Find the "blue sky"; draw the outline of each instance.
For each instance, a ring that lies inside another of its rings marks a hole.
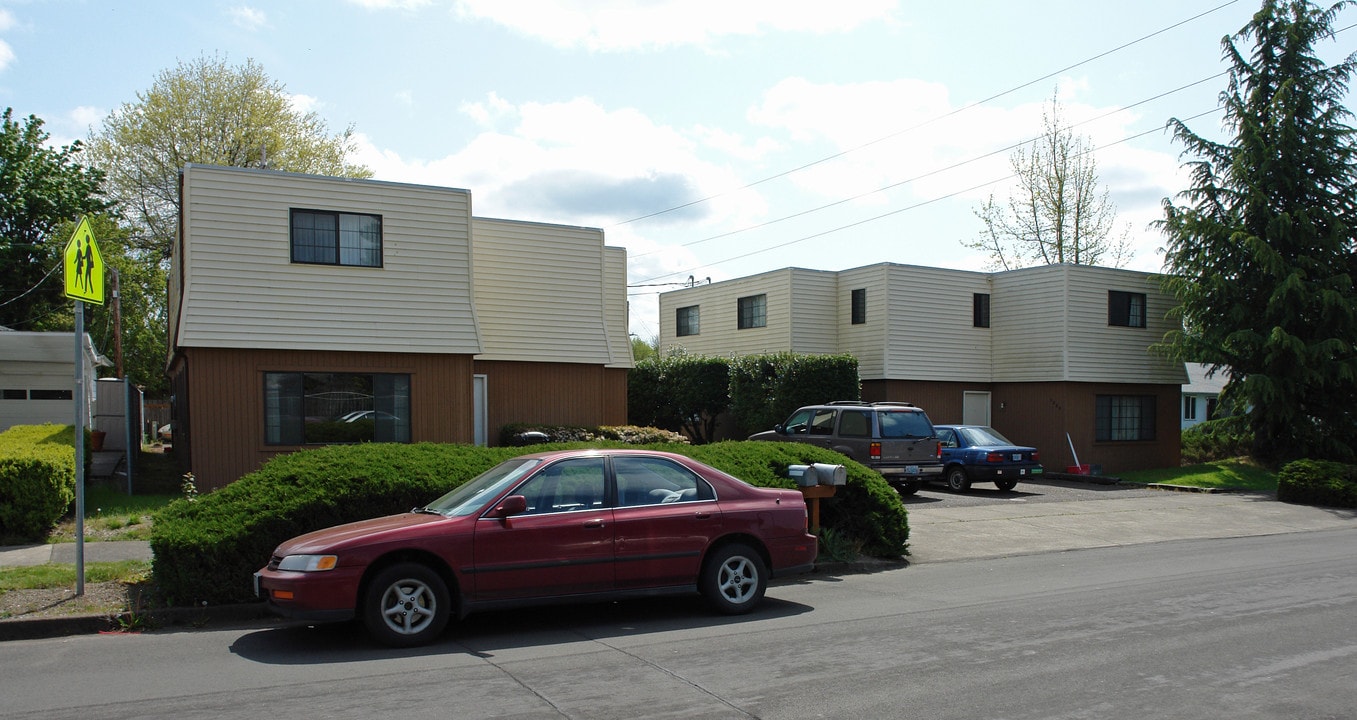
[[[1246,25],[1259,0],[980,0],[946,3],[900,0],[299,0],[289,2],[0,0],[0,105],[42,118],[57,144],[80,138],[178,62],[216,53],[239,65],[252,58],[305,109],[317,112],[333,131],[354,128],[362,161],[381,179],[470,189],[476,215],[602,227],[609,244],[628,248],[633,332],[647,339],[658,333],[656,292],[689,278],[721,280],[791,266],[834,271],[883,261],[981,271],[986,260],[961,244],[982,230],[972,212],[990,195],[1007,198],[1010,147],[1041,134],[1043,106],[1057,93],[1074,130],[1095,146],[1099,174],[1135,243],[1134,269],[1158,271],[1162,239],[1146,225],[1160,216],[1160,202],[1187,187],[1177,147],[1162,128],[1174,116],[1205,136],[1218,134],[1217,96],[1225,87],[1220,40]],[[1357,44],[1350,29],[1320,49],[1331,63]],[[1357,9],[1339,17],[1339,28],[1357,21]]]

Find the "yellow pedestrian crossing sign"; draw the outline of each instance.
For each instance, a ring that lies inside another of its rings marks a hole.
[[[103,306],[105,302],[104,276],[105,266],[100,253],[88,218],[83,217],[65,247],[63,256],[65,283],[65,295],[71,298]]]

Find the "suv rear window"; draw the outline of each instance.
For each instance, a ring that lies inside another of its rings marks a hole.
[[[922,412],[902,411],[883,411],[879,412],[880,433],[882,438],[925,438],[933,435],[933,429],[927,417]]]

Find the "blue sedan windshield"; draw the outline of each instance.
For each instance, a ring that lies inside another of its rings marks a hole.
[[[992,428],[988,427],[967,427],[958,428],[958,432],[965,438],[967,446],[1012,446],[1012,442]]]

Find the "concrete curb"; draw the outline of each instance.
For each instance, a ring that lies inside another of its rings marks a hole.
[[[139,613],[125,611],[117,614],[99,614],[36,618],[17,617],[0,621],[0,641],[39,639],[98,633],[134,633],[143,630],[162,630],[170,628],[201,629],[206,627],[251,623],[274,618],[262,602],[202,607],[162,608]]]

